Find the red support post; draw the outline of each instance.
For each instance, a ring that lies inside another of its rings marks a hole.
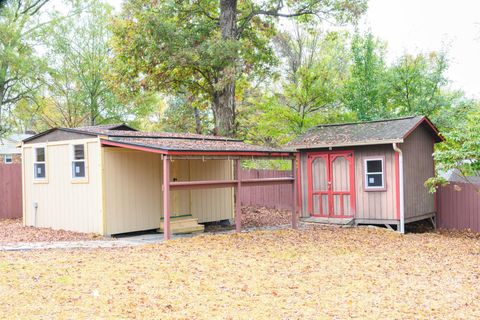
[[[298,228],[297,217],[298,219],[297,212],[297,177],[296,162],[296,158],[292,159],[292,175],[293,179],[292,184],[292,226],[293,230]]]
[[[241,162],[238,158],[236,161],[236,178],[237,182],[236,191],[235,215],[235,228],[237,233],[241,232],[241,176],[240,178],[241,170]]]
[[[164,211],[163,209],[164,217],[164,241],[169,240],[171,235],[170,228],[170,160],[167,156],[163,156],[163,199]]]

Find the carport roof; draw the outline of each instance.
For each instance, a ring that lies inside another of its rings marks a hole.
[[[240,140],[227,137],[186,133],[150,132],[138,131],[124,124],[108,125],[92,126],[73,128],[54,128],[24,140],[33,142],[37,138],[58,130],[68,133],[95,136],[100,137],[102,145],[116,147],[120,147],[165,154],[188,155],[227,155],[264,156],[291,156],[293,152],[288,150],[248,144]]]
[[[407,136],[420,125],[424,125],[432,134],[436,142],[440,142],[444,140],[436,128],[426,117],[420,116],[411,116],[402,118],[363,122],[319,125],[310,129],[303,135],[295,139],[288,144],[288,148],[303,149],[330,147],[383,144],[392,143],[402,143]]]

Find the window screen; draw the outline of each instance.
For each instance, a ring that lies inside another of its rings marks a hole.
[[[11,154],[6,154],[4,157],[4,163],[7,164],[11,164],[13,162],[13,158]]]
[[[81,178],[86,177],[85,166],[85,147],[82,143],[82,145],[74,145],[72,149],[73,154],[72,157],[72,177],[75,178]]]
[[[34,167],[34,178],[37,179],[45,179],[46,177],[46,171],[45,154],[45,150],[44,146],[39,148],[35,148]]]
[[[365,185],[367,189],[384,188],[384,184],[383,159],[370,159],[365,161],[365,170],[366,168],[365,177]]]

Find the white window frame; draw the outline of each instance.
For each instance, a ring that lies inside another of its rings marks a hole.
[[[370,157],[372,158],[368,158],[364,159],[364,186],[365,190],[370,191],[381,191],[386,190],[385,175],[385,158],[383,157]],[[368,175],[370,174],[381,174],[382,181],[382,185],[380,186],[369,186],[368,183]],[[381,161],[381,170],[383,171],[377,172],[368,172],[368,168],[367,163],[370,161]]]
[[[72,181],[76,182],[81,181],[79,182],[84,182],[88,180],[88,175],[87,160],[86,162],[87,156],[87,143],[72,143],[70,146],[70,167],[71,177]],[[84,176],[80,177],[76,177],[74,174],[74,163],[76,162],[83,162],[84,166]],[[84,154],[84,158],[79,160],[75,158],[75,146],[79,146],[79,145],[83,146]]]
[[[33,147],[33,177],[35,181],[47,181],[47,154],[47,150],[46,145],[39,145],[41,146],[37,146]],[[44,164],[45,177],[37,177],[36,165],[38,164]],[[37,161],[37,150],[40,149],[44,149],[44,161]]]
[[[4,163],[7,164],[12,164],[13,162],[13,154],[4,154]],[[8,158],[8,162],[7,160]]]

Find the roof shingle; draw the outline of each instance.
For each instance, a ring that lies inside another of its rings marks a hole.
[[[374,144],[382,144],[394,142],[402,142],[405,137],[417,126],[422,122],[426,121],[438,140],[442,140],[437,131],[425,117],[419,116],[412,116],[403,118],[353,123],[334,124],[320,125],[312,128],[303,135],[295,139],[288,144],[289,147],[299,149],[327,147],[363,145]]]

